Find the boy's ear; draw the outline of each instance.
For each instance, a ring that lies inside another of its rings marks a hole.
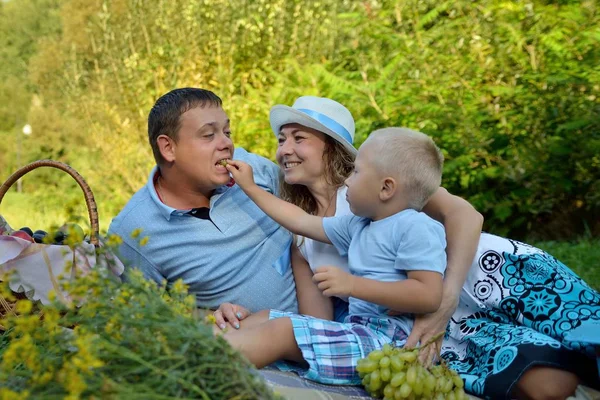
[[[385,177],[381,182],[381,187],[379,196],[381,201],[386,201],[393,197],[398,189],[398,182],[394,178],[390,177]]]
[[[176,144],[173,139],[166,135],[160,135],[157,139],[157,144],[160,152],[164,160],[168,162],[173,162],[175,159],[175,150]]]

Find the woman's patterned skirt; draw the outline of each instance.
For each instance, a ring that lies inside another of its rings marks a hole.
[[[576,373],[588,386],[598,387],[598,370],[596,366],[594,349],[588,344],[566,341],[565,334],[582,324],[600,320],[600,294],[591,288],[566,266],[544,251],[520,242],[483,233],[481,237],[477,253],[463,289],[459,305],[450,322],[442,348],[442,357],[465,379],[465,389],[472,394],[486,398],[509,398],[514,385],[525,371],[534,366],[555,367]],[[600,268],[600,263],[589,268]]]

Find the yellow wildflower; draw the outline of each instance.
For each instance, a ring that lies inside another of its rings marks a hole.
[[[171,293],[174,294],[187,294],[187,285],[180,279],[179,279],[172,285],[171,289]]]
[[[20,392],[16,392],[6,388],[0,388],[0,400],[20,400],[27,399],[29,396],[29,392],[27,391]]]
[[[48,383],[53,379],[54,375],[53,371],[47,371],[39,375],[35,376],[32,380],[36,383],[42,385],[44,385]]]
[[[30,313],[34,304],[31,301],[26,299],[21,299],[23,300],[18,300],[16,304],[16,309],[18,313],[23,314],[25,315]]]
[[[2,274],[0,277],[0,296],[4,297],[7,301],[12,302],[13,302],[17,299],[14,296],[12,291],[9,286],[9,281],[10,277],[6,274]]]
[[[111,247],[116,247],[123,243],[123,242],[122,238],[118,235],[110,234],[108,237],[106,244]]]
[[[141,228],[137,228],[133,230],[131,234],[131,238],[135,239],[136,238],[142,233],[143,229]]]
[[[0,368],[4,371],[8,372],[23,361],[24,355],[27,355],[26,359],[35,352],[37,354],[32,337],[28,332],[21,337],[12,339],[3,354]]]
[[[63,367],[59,373],[58,378],[59,382],[65,387],[69,394],[67,398],[78,399],[81,394],[88,388],[83,378],[76,367],[72,364],[65,361]]]
[[[216,319],[214,315],[211,313],[207,315],[206,315],[204,319],[208,324],[212,325],[216,323]]]

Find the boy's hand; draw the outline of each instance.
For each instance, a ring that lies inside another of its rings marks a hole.
[[[354,285],[354,276],[338,267],[332,266],[324,266],[316,269],[314,274],[313,279],[317,284],[318,288],[327,296],[338,296],[346,297],[351,296]]]
[[[244,162],[237,160],[228,160],[226,167],[233,177],[235,181],[242,189],[246,189],[250,187],[255,184],[253,176],[253,171],[252,167],[248,164]]]

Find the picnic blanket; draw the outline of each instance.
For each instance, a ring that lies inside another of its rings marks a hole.
[[[339,386],[327,385],[314,382],[299,377],[296,373],[287,371],[284,372],[272,367],[267,367],[258,371],[260,374],[271,387],[278,393],[288,400],[341,400],[345,399],[354,400],[363,400],[372,399],[362,387],[358,386]],[[580,384],[575,394],[567,400],[600,400],[600,392],[591,389]],[[480,398],[469,395],[470,400],[476,400]]]

